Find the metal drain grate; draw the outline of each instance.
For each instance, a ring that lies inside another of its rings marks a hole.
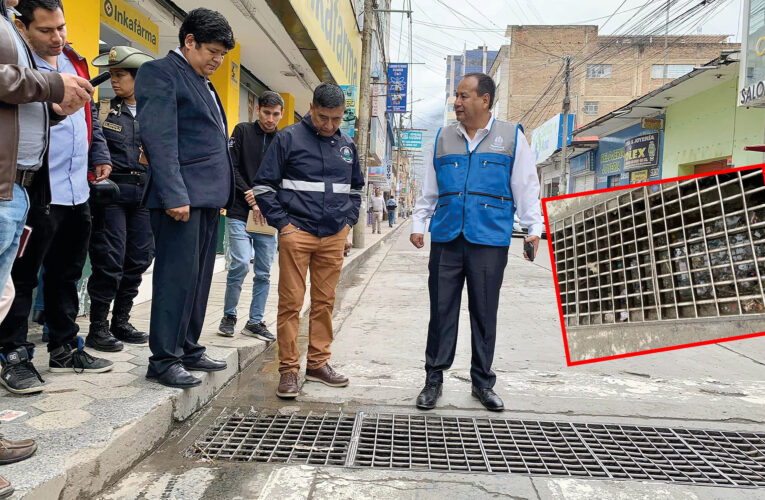
[[[629,480],[650,480],[676,483],[765,488],[765,434],[616,425],[514,420],[482,418],[382,414],[378,415],[333,413],[298,415],[283,415],[251,411],[245,414],[237,412],[222,414],[190,451],[191,456],[216,460],[274,462],[371,468],[506,473]]]

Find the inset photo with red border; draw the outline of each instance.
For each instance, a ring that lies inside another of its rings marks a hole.
[[[543,199],[542,203],[553,270],[567,362],[569,366],[765,335],[765,178],[763,164]]]

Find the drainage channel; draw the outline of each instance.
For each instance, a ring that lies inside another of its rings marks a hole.
[[[537,476],[555,476],[625,480],[657,481],[682,484],[741,487],[765,487],[765,433],[718,431],[678,428],[426,415],[345,413],[338,412],[281,414],[271,411],[225,409],[210,427],[187,452],[187,456],[215,461],[262,462],[367,468],[527,474]]]

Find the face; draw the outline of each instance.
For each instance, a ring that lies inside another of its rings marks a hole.
[[[20,0],[6,0],[6,6],[9,8],[15,7],[18,5],[19,1]]]
[[[111,75],[111,85],[116,95],[122,98],[128,98],[134,95],[134,79],[130,72],[125,69],[117,68],[113,68],[109,70]]]
[[[311,102],[309,113],[313,124],[321,136],[326,137],[330,137],[334,135],[339,128],[342,121],[345,110],[345,106],[341,106],[334,108],[327,108],[318,106],[314,106]]]
[[[375,188],[375,196],[379,197],[380,195],[380,190],[379,188]]]
[[[258,106],[257,109],[258,118],[261,128],[266,132],[272,132],[276,129],[277,125],[281,119],[283,111],[281,106],[264,106],[262,107]]]
[[[218,42],[201,43],[198,48],[193,35],[190,34],[186,37],[184,46],[186,50],[184,53],[191,66],[200,76],[209,77],[221,66],[224,58],[228,51],[222,43]]]
[[[473,77],[461,79],[455,94],[456,98],[454,108],[457,120],[461,123],[472,123],[476,121],[489,111],[489,94],[479,96],[477,90],[478,80]]]
[[[33,11],[34,18],[27,29],[21,21],[16,20],[16,25],[26,38],[33,50],[41,57],[56,57],[62,53],[67,36],[66,25],[64,15],[61,9],[57,9],[53,12],[43,8],[38,8]]]

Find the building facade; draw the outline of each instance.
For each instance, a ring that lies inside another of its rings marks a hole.
[[[456,89],[464,75],[471,73],[488,73],[498,53],[496,50],[488,50],[488,46],[483,46],[470,50],[464,50],[462,54],[446,56],[446,80],[445,93],[447,98],[454,95]]]
[[[496,109],[496,114],[504,113],[508,120],[522,123],[526,130],[532,130],[560,111],[563,98],[562,57],[571,55],[571,112],[577,115],[577,126],[589,123],[602,116],[686,73],[714,58],[723,50],[739,48],[739,44],[727,44],[728,35],[710,35],[668,36],[666,75],[664,65],[664,37],[600,36],[597,26],[561,25],[557,26],[508,26],[506,36],[510,38],[510,45],[502,47],[489,73],[500,85],[498,101],[503,103],[503,110]]]

